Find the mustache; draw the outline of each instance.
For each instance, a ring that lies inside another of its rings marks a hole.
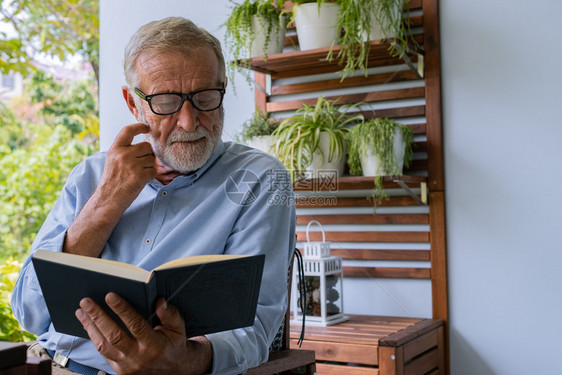
[[[172,132],[167,138],[166,142],[168,146],[174,143],[179,142],[189,142],[199,140],[207,137],[210,135],[208,130],[203,127],[198,127],[194,132],[188,132],[184,130],[179,129]]]

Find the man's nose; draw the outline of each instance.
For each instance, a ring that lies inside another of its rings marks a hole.
[[[180,109],[177,114],[177,126],[180,127],[186,131],[194,131],[199,124],[198,115],[198,110],[195,109],[187,99],[185,101]]]

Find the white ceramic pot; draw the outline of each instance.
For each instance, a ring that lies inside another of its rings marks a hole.
[[[332,43],[338,39],[341,30],[336,26],[340,7],[332,3],[322,3],[319,12],[318,3],[307,3],[299,5],[295,9],[295,24],[298,37],[300,50],[307,50],[328,47],[332,46]]]
[[[272,28],[269,42],[266,51],[265,48],[267,26],[264,21],[260,19],[260,17],[254,15],[252,18],[252,29],[254,32],[254,39],[252,43],[250,52],[251,58],[256,57],[264,56],[264,49],[267,53],[267,55],[271,55],[283,52],[286,30],[287,29],[280,27],[279,23],[275,23]]]
[[[346,145],[344,141],[343,154],[334,153],[333,157],[331,161],[328,160],[329,154],[329,134],[325,132],[320,133],[319,147],[320,151],[316,150],[313,155],[311,164],[306,168],[307,172],[312,174],[312,177],[318,177],[318,171],[331,171],[335,170],[338,172],[338,176],[343,176],[346,159]]]
[[[371,27],[370,31],[368,35],[370,41],[376,40],[380,40],[393,37],[395,32],[383,32],[380,23],[376,19],[372,13],[371,16]],[[399,25],[400,20],[401,16],[401,7],[397,4],[393,12],[392,16],[393,18],[392,23],[395,25]],[[367,41],[367,33],[363,33],[363,40]]]
[[[374,176],[397,175],[401,175],[402,173],[405,150],[405,141],[402,132],[397,128],[394,133],[394,138],[393,145],[395,166],[388,168],[381,168],[379,171],[379,160],[372,152],[368,151],[366,155],[360,155],[360,161],[364,177],[365,176]]]
[[[252,138],[248,143],[249,146],[256,149],[260,150],[266,153],[269,153],[273,155],[273,153],[271,150],[272,147],[275,142],[275,138],[273,136],[269,135],[265,135],[263,136],[257,136]]]

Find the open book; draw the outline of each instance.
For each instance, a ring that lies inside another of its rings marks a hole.
[[[135,266],[120,262],[38,249],[31,258],[42,290],[53,325],[57,332],[88,338],[87,334],[75,315],[81,298],[90,297],[106,310],[114,319],[124,326],[120,320],[104,302],[105,295],[109,292],[114,292],[126,299],[153,326],[160,324],[155,312],[155,303],[158,297],[164,297],[170,303],[177,307],[185,321],[187,336],[191,337],[253,325],[262,276],[265,255],[246,256],[226,255],[202,255],[179,259],[164,264],[151,271],[147,271]]]

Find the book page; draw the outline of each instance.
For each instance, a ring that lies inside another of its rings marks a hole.
[[[126,278],[143,282],[147,282],[150,276],[150,272],[136,266],[121,262],[66,253],[38,249],[34,254],[33,257],[84,269],[88,269],[93,271]]]
[[[201,255],[182,258],[170,261],[154,269],[154,271],[164,269],[179,267],[189,265],[202,264],[206,263],[245,257],[248,255],[238,255],[216,254],[210,254],[208,255]]]

